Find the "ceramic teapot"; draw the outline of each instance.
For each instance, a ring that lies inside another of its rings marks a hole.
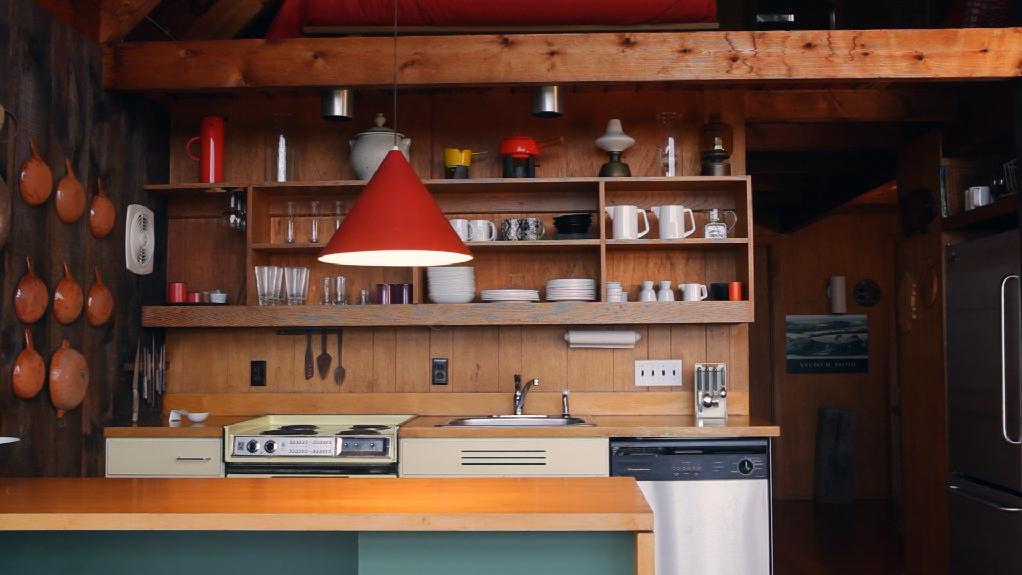
[[[376,126],[354,136],[349,142],[351,151],[350,161],[357,178],[367,180],[371,178],[386,155],[395,146],[394,129],[384,127],[386,119],[382,114],[377,114],[374,121]],[[397,133],[397,145],[407,161],[409,159],[411,139]]]

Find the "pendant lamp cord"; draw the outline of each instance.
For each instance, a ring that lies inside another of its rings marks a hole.
[[[398,149],[398,107],[397,102],[398,82],[397,78],[398,40],[398,0],[393,0],[393,60],[392,67],[393,89],[393,100],[394,148]]]

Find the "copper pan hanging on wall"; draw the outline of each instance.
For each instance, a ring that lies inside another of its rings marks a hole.
[[[27,270],[17,283],[14,296],[14,312],[19,321],[25,324],[32,324],[40,319],[48,306],[48,292],[44,283],[34,272],[31,257],[26,257]]]
[[[21,165],[19,184],[20,195],[25,203],[30,206],[39,206],[46,202],[52,192],[53,184],[53,176],[50,168],[39,153],[35,141],[30,138],[29,142],[31,154]]]

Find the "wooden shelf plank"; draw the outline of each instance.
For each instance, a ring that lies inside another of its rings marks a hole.
[[[718,249],[748,246],[750,242],[747,238],[710,239],[702,238],[688,238],[686,239],[653,239],[619,240],[610,239],[606,240],[607,250],[633,250],[656,249],[683,249],[687,248],[704,249]]]
[[[638,324],[715,324],[748,323],[753,321],[753,305],[750,301],[732,302],[703,301],[699,302],[602,303],[586,302],[498,303],[341,306],[143,306],[142,326],[172,328],[247,327],[421,326],[442,325],[581,325]]]
[[[411,36],[402,38],[397,82],[403,86],[471,86],[562,83],[597,84],[649,82],[760,82],[774,80],[948,80],[1017,78],[1019,54],[1022,50],[1022,36],[1017,28],[957,29],[739,31]],[[103,88],[114,91],[201,91],[329,86],[390,86],[392,65],[391,40],[384,37],[352,37],[348,38],[300,38],[270,41],[259,39],[125,43],[107,47],[104,52]]]
[[[318,254],[326,246],[323,244],[299,243],[288,244],[284,243],[258,243],[252,245],[251,249],[256,252],[271,254]]]
[[[582,239],[578,240],[548,240],[526,241],[495,241],[465,242],[471,250],[490,251],[508,251],[548,249],[559,250],[575,249],[582,250],[599,248],[600,239]],[[292,244],[276,243],[257,243],[252,245],[252,251],[271,254],[317,254],[324,248],[324,244],[296,243]]]
[[[1012,194],[990,204],[961,213],[950,216],[944,219],[942,228],[944,232],[962,231],[970,229],[1001,228],[1007,229],[1018,224],[1019,218],[1019,194]]]

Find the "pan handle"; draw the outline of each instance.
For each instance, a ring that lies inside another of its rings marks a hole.
[[[1012,280],[1018,281],[1020,276],[1016,274],[1010,274],[1003,278],[1000,285],[1000,294],[1001,350],[1001,424],[1002,436],[1009,444],[1016,445],[1022,444],[1022,433],[1018,439],[1012,439],[1009,434],[1007,426],[1007,399],[1006,395],[1007,387],[1007,370],[1006,333],[1007,327],[1005,317],[1005,294],[1007,283]]]

